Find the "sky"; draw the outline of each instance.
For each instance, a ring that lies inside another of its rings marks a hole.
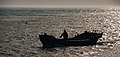
[[[0,0],[0,7],[80,7],[89,6],[87,7],[92,6],[114,6],[112,7],[116,6],[119,7],[120,1],[120,0]]]

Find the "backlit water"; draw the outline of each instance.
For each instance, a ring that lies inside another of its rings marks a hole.
[[[79,56],[88,57],[92,57],[94,56],[99,57],[103,56],[108,57],[112,55],[110,52],[114,52],[115,45],[119,45],[120,44],[119,40],[120,34],[120,11],[119,9],[111,8],[0,8],[0,56],[3,57],[26,57],[81,57]],[[69,37],[74,37],[74,35],[78,33],[82,33],[85,31],[89,31],[101,33],[102,31],[104,34],[102,38],[97,42],[106,42],[102,44],[104,45],[83,46],[78,46],[64,47],[48,49],[42,49],[42,45],[37,35],[42,34],[45,32],[50,35],[52,35],[58,38],[65,28],[69,34]]]

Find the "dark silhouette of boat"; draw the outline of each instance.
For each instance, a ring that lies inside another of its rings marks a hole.
[[[53,37],[55,36],[44,34],[46,35],[39,35],[39,38],[41,42],[43,45],[43,47],[57,47],[70,46],[81,46],[94,45],[97,43],[98,39],[102,37],[103,33],[97,33],[89,32],[85,31],[84,33],[76,35],[76,36],[71,38],[65,39],[60,39]]]

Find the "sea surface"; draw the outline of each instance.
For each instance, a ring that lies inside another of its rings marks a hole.
[[[114,8],[0,8],[0,57],[119,57],[120,55],[120,13],[120,9]],[[70,37],[74,37],[77,33],[82,34],[80,33],[84,33],[84,31],[88,31],[93,32],[102,33],[104,34],[101,39],[99,39],[98,43],[102,43],[102,45],[96,44],[98,45],[86,46],[75,46],[65,47],[47,48],[43,49],[42,46],[42,44],[38,38],[38,35],[46,32],[48,35],[52,35],[56,37],[57,39],[61,35],[64,29],[68,32],[69,36]]]

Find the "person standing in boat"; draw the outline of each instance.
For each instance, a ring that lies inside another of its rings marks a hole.
[[[60,37],[61,39],[62,35],[64,40],[68,39],[68,34],[65,29],[64,31],[61,35]]]

